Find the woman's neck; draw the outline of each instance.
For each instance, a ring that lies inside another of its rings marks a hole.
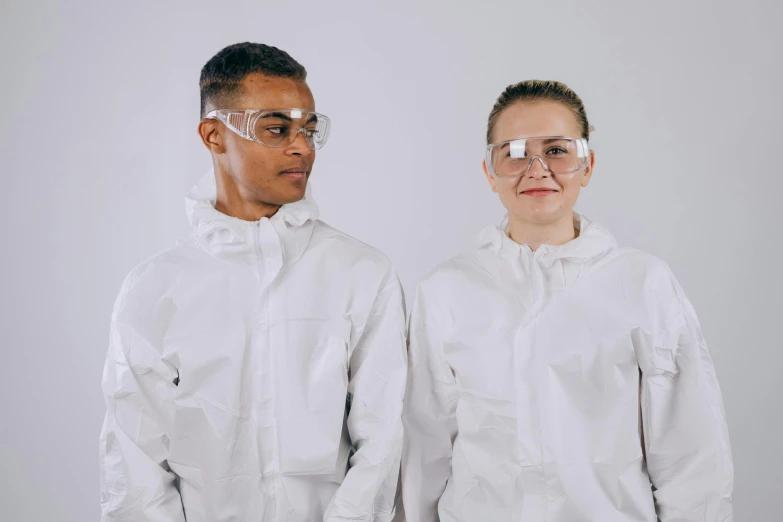
[[[573,215],[568,215],[561,219],[550,223],[533,223],[521,220],[511,215],[509,217],[509,237],[514,241],[520,244],[528,244],[532,251],[536,251],[543,244],[555,246],[564,244],[578,237],[579,231],[574,225]]]

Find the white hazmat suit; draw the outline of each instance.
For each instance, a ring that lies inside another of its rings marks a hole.
[[[134,269],[124,282],[112,315],[110,346],[102,382],[107,408],[100,443],[103,521],[213,522],[226,521],[382,521],[391,520],[402,444],[401,410],[406,378],[405,317],[401,286],[388,260],[383,254],[333,229],[317,219],[317,208],[309,195],[303,201],[283,206],[272,218],[248,223],[215,210],[215,178],[211,172],[191,192],[186,203],[194,234]]]
[[[620,247],[605,229],[577,215],[574,222],[580,237],[561,246],[542,246],[535,251],[508,238],[507,225],[487,228],[479,237],[478,248],[439,265],[419,287],[412,313],[409,335],[409,380],[404,416],[406,434],[402,478],[404,507],[408,522],[636,522],[711,522],[732,520],[731,498],[733,483],[732,459],[722,400],[712,363],[695,312],[666,264],[651,255]]]

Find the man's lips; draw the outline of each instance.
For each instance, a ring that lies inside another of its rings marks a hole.
[[[307,174],[307,170],[302,168],[294,168],[288,169],[280,172],[280,174],[288,177],[297,178],[304,178]]]

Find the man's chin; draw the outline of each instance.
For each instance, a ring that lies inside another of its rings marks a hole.
[[[275,200],[275,204],[282,206],[283,205],[294,203],[300,201],[305,198],[306,192],[306,185],[303,185],[301,190],[290,190],[282,191],[276,195]]]

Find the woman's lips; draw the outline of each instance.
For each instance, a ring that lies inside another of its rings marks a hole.
[[[556,194],[558,191],[554,189],[542,188],[534,188],[532,189],[528,189],[521,192],[521,194],[533,197],[546,197],[553,194]]]

